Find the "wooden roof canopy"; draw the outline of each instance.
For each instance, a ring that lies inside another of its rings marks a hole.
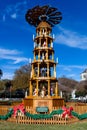
[[[57,8],[51,7],[49,5],[41,6],[37,5],[39,6],[35,6],[34,8],[28,10],[25,16],[26,21],[31,25],[35,26],[36,28],[39,24],[39,23],[43,21],[46,22],[52,27],[57,24],[59,24],[62,19],[61,12],[59,12]]]

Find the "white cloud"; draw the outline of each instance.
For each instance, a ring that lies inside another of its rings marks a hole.
[[[75,32],[68,30],[65,29],[61,27],[59,27],[60,33],[61,34],[57,34],[56,37],[55,42],[57,43],[64,44],[68,46],[82,49],[87,49],[87,36],[85,35],[81,35],[76,32]]]
[[[67,77],[74,78],[72,77],[76,77],[76,74],[74,73],[70,73],[72,74],[68,74]]]
[[[15,65],[11,64],[13,65],[5,64],[7,65],[3,65],[2,68],[4,70],[11,71],[13,71],[20,67],[20,65],[16,64],[18,65]],[[6,72],[7,71],[5,71],[5,72]]]
[[[18,54],[22,53],[16,50],[12,50],[8,49],[0,48],[0,55],[5,54],[3,55],[8,55],[12,54],[10,55],[15,54],[13,55]]]
[[[7,72],[6,74],[6,72],[4,73],[3,74],[2,79],[12,79],[14,75],[15,74]]]
[[[58,65],[59,68],[62,68],[69,71],[73,68],[74,70],[74,68],[79,69],[83,69],[87,68],[87,65]]]
[[[1,68],[3,72],[2,80],[3,79],[12,79],[14,75],[15,70],[19,68],[23,65],[29,63],[30,59],[29,61],[29,58],[27,58],[20,55],[23,53],[17,50],[14,50],[2,48],[0,48],[0,58]]]
[[[6,18],[4,14],[3,16],[3,21],[4,23]]]
[[[80,81],[81,79],[80,80],[80,75],[87,67],[87,65],[58,65],[57,68],[57,77],[61,77],[65,76],[65,77],[74,79],[75,80]]]
[[[16,19],[17,18],[17,14],[15,13],[11,15],[11,18]]]
[[[0,13],[2,16],[2,20],[5,21],[6,21],[6,17],[10,16],[12,19],[16,19],[18,15],[18,19],[19,18],[22,16],[23,18],[24,13],[27,8],[28,3],[27,2],[26,0],[25,0],[21,2],[17,2],[14,6],[14,4],[8,4],[10,5],[7,4],[6,8]]]
[[[22,62],[27,62],[28,60],[28,58],[20,57],[14,57],[13,60],[14,60],[13,64],[16,64]]]
[[[18,55],[22,53],[16,50],[4,49],[0,48],[0,59],[10,60],[8,62],[10,61],[12,64],[16,64],[21,62],[25,62],[28,61],[28,58],[20,56]],[[13,61],[13,62],[12,63],[12,61]]]

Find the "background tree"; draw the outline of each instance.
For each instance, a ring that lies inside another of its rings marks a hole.
[[[5,84],[4,80],[0,80],[0,91],[5,89]]]
[[[20,89],[18,88],[24,89],[29,88],[29,82],[31,71],[31,65],[29,64],[27,65],[22,66],[17,70],[16,70],[14,75],[13,82],[13,88],[16,89]]]
[[[7,80],[5,83],[5,90],[10,91],[10,90],[12,86],[12,84],[11,80]]]
[[[77,84],[76,89],[77,87],[76,95],[77,97],[82,96],[86,96],[87,94],[87,80],[83,81],[81,81]]]
[[[3,97],[10,97],[10,95],[12,84],[12,80],[4,79],[2,80],[0,80],[0,95],[1,99]]]
[[[62,91],[63,95],[63,97],[65,100],[66,101],[70,100],[71,98],[71,94],[74,89],[76,89],[76,87],[78,83],[78,82],[72,79],[67,78],[63,76],[64,77],[59,78],[58,81],[59,87],[59,91]]]
[[[2,70],[0,68],[0,80],[3,74]]]

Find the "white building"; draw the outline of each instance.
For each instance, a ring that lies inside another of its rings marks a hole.
[[[80,77],[81,75],[81,79],[82,81],[87,80],[87,69],[86,69],[81,73]]]

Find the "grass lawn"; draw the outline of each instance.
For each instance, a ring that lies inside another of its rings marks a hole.
[[[5,121],[1,122],[0,120],[0,130],[87,130],[87,122],[81,122],[68,125],[43,125],[45,124],[38,125],[34,125],[26,124],[28,125],[22,124],[10,123]]]

